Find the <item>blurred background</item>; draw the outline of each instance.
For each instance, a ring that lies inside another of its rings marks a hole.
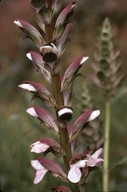
[[[30,4],[30,0],[2,0],[0,3],[0,79],[0,183],[1,189],[5,192],[37,192],[50,191],[50,186],[53,187],[56,180],[47,175],[43,181],[38,185],[33,185],[34,172],[30,165],[30,159],[35,158],[29,151],[29,145],[37,139],[47,135],[46,131],[35,119],[30,117],[26,112],[26,109],[37,102],[31,102],[31,95],[24,91],[18,89],[19,84],[26,80],[38,81],[41,82],[42,78],[25,55],[30,50],[34,50],[33,45],[30,40],[23,38],[24,34],[13,23],[14,20],[19,18],[27,21],[36,26],[34,16],[34,12]],[[123,66],[123,70],[126,76],[127,66],[127,0],[84,0],[80,1],[77,1],[78,6],[75,13],[74,30],[71,38],[71,42],[63,57],[63,68],[65,68],[69,60],[74,57],[83,53],[91,57],[83,69],[83,71],[90,88],[90,92],[95,101],[97,108],[104,110],[103,99],[98,89],[89,78],[92,74],[91,64],[94,63],[93,58],[96,42],[100,34],[101,28],[105,17],[109,17],[111,22],[116,44],[121,53],[121,59]],[[114,167],[110,172],[110,191],[115,192],[127,192],[127,79],[125,78],[124,82],[118,91],[116,96],[112,101],[111,133],[110,156],[110,168]],[[96,173],[94,173],[88,188],[88,192],[93,192],[93,185],[95,192],[101,191],[101,178],[98,182],[96,178]],[[80,90],[75,87],[75,95],[78,94]],[[59,179],[56,184],[60,184]],[[103,111],[101,117],[103,120]],[[78,102],[75,102],[78,107]]]

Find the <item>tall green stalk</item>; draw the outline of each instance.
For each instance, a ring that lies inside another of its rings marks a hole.
[[[95,59],[97,64],[94,68],[96,73],[96,78],[97,85],[102,92],[105,99],[105,121],[104,140],[104,157],[103,176],[103,192],[108,192],[109,190],[109,158],[110,130],[110,99],[114,97],[116,93],[116,90],[122,82],[124,78],[124,74],[121,70],[122,65],[119,59],[120,54],[118,49],[117,51],[115,45],[114,47],[113,37],[114,39],[110,22],[108,18],[106,18],[103,23],[99,42],[97,45],[98,49],[95,52]]]
[[[103,192],[108,192],[109,190],[109,149],[110,145],[109,147],[110,143],[110,100],[108,96],[105,100],[105,123],[104,138],[104,157],[103,172]]]
[[[65,157],[64,155],[63,157],[65,165],[68,171],[69,167],[69,163],[71,156],[71,148],[70,146],[68,133],[66,125],[64,122],[61,122],[62,128],[60,125],[59,128],[60,140],[61,144],[64,149],[66,153]],[[53,95],[57,103],[58,107],[63,106],[64,106],[62,93],[61,93],[60,89],[61,91],[60,78],[59,74],[55,74],[53,75],[52,76],[52,81]],[[57,110],[56,108],[56,112],[57,114]],[[58,120],[59,122],[59,117]]]

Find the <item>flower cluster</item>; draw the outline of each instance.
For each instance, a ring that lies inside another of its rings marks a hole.
[[[102,30],[100,36],[99,43],[98,41],[97,48],[95,54],[95,60],[96,64],[93,65],[96,75],[96,78],[93,80],[100,89],[105,97],[113,97],[116,93],[116,89],[119,87],[123,80],[125,76],[125,74],[121,71],[122,65],[122,64],[119,58],[120,56],[120,51],[115,48],[113,40],[113,33],[111,27],[110,22],[108,18],[106,18],[103,23]]]
[[[30,81],[25,82],[19,85],[19,87],[28,91],[41,100],[48,106],[53,106],[56,115],[51,112],[51,111],[38,106],[33,106],[27,109],[27,113],[36,118],[56,136],[56,140],[49,138],[42,138],[30,145],[31,152],[44,154],[45,156],[31,161],[31,165],[36,171],[34,182],[36,184],[42,180],[46,173],[50,173],[54,176],[66,182],[79,183],[80,181],[85,182],[83,175],[87,167],[88,170],[86,176],[90,173],[89,167],[96,167],[101,164],[103,160],[101,159],[102,149],[100,149],[92,155],[88,152],[82,154],[76,155],[76,143],[78,138],[84,129],[86,128],[90,121],[95,119],[100,114],[99,110],[90,109],[82,114],[73,122],[71,121],[74,112],[71,105],[71,99],[73,88],[73,83],[75,79],[79,74],[79,70],[88,58],[88,57],[82,55],[74,59],[68,66],[64,74],[60,75],[60,61],[61,57],[64,52],[70,37],[70,33],[73,27],[73,25],[71,21],[76,4],[75,2],[70,2],[64,9],[62,6],[62,0],[32,0],[31,3],[36,14],[36,20],[40,29],[38,30],[30,24],[22,20],[17,20],[13,22],[19,26],[22,31],[31,39],[38,49],[38,52],[34,51],[27,52],[27,57],[31,60],[33,64],[43,76],[48,84],[49,89],[44,85]],[[63,157],[65,168],[65,170],[56,162],[45,157],[48,152],[52,152],[56,156],[58,155]],[[71,191],[68,187],[62,186],[57,186],[51,190],[54,191],[70,192]]]

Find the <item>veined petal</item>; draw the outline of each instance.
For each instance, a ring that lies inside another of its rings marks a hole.
[[[45,169],[49,170],[50,174],[51,172],[53,176],[58,177],[65,181],[67,181],[67,176],[65,172],[64,172],[62,168],[59,164],[52,160],[50,160],[46,158],[39,158],[38,160],[42,166],[44,166]]]
[[[81,177],[81,172],[79,168],[79,167],[74,164],[70,166],[70,169],[68,174],[68,178],[72,183],[76,183],[80,181]]]
[[[57,46],[59,50],[60,55],[58,56],[61,56],[64,51],[66,45],[71,33],[72,27],[73,29],[73,24],[72,23],[68,23],[66,26],[64,31],[62,35],[56,42]]]
[[[27,53],[27,57],[32,61],[35,67],[41,71],[44,76],[44,77],[47,81],[51,83],[51,75],[50,71],[46,69],[45,64],[43,60],[43,59],[42,55],[34,51],[29,51],[31,52]]]
[[[52,114],[47,110],[37,106],[33,106],[35,107],[32,107],[28,109],[27,108],[27,113],[28,113],[33,116],[36,117],[43,122],[46,126],[50,128],[50,130],[51,130],[56,133],[58,133],[58,127],[56,121],[56,120]]]
[[[88,122],[96,118],[100,113],[100,111],[98,110],[93,110],[91,109],[87,111],[82,114],[78,117],[74,123],[72,133],[70,133],[70,141],[72,141],[76,139],[81,133],[81,132],[83,129],[85,125],[87,125]]]
[[[72,87],[68,88],[67,90],[63,91],[63,95],[64,103],[65,106],[70,106],[70,102],[72,95]]]
[[[44,100],[49,104],[53,106],[57,105],[56,104],[56,101],[55,100],[52,96],[49,90],[41,84],[35,82],[29,81],[27,81],[22,84],[17,87],[19,87],[23,89],[27,90],[33,93],[34,93],[34,95],[39,97],[40,98]]]
[[[61,84],[61,91],[63,91],[69,88],[70,87],[78,72],[83,63],[84,60],[85,62],[88,58],[87,56],[85,60],[84,56],[79,56],[81,57],[78,57],[69,65],[64,74]]]
[[[66,22],[67,23],[72,15],[73,13],[73,11],[76,6],[75,2],[71,2],[73,3],[68,4],[63,10],[58,17],[56,21],[55,27],[57,28],[62,25]]]
[[[29,58],[27,59],[30,59],[36,66],[37,67],[44,66],[44,63],[43,58],[41,54],[34,51],[31,51],[25,55]]]
[[[75,130],[81,127],[86,123],[88,122],[89,118],[93,111],[92,109],[91,109],[87,111],[82,114],[78,117],[74,123],[74,130]]]
[[[21,20],[15,20],[14,23],[15,24],[21,28],[28,36],[29,38],[33,40],[38,47],[40,47],[42,45],[43,41],[42,37],[38,30],[30,24],[28,22]]]

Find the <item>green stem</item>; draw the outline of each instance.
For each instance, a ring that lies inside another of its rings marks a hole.
[[[110,136],[110,99],[108,98],[106,98],[105,105],[105,123],[104,138],[104,157],[103,172],[103,192],[108,192],[109,190],[109,152]]]
[[[69,163],[71,156],[71,149],[69,141],[68,131],[65,123],[60,121],[58,117],[57,116],[60,125],[59,128],[59,132],[61,145],[64,149],[66,153],[67,154],[63,156],[64,162],[68,171],[69,168]],[[64,105],[63,98],[63,96],[61,92],[61,85],[60,81],[61,83],[60,77],[58,72],[57,74],[53,74],[52,77],[52,81],[53,95],[56,101],[58,107],[60,107]],[[57,114],[57,110],[56,108],[56,112]]]

